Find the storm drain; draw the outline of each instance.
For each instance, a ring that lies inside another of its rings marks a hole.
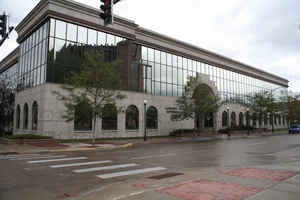
[[[176,176],[183,175],[183,173],[167,173],[163,174],[150,177],[147,177],[150,179],[154,179],[158,180],[166,178],[168,178]]]

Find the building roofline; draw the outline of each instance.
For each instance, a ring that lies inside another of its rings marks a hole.
[[[241,72],[245,72],[242,70],[251,70],[261,75],[261,80],[264,76],[271,77],[265,80],[275,79],[279,81],[275,84],[278,84],[288,86],[289,81],[286,79],[279,76],[257,68],[233,59],[224,56],[203,48],[194,45],[171,37],[139,26],[134,21],[115,15],[115,20],[116,24],[124,27],[128,27],[132,30],[135,35],[140,34],[160,39],[166,42],[172,43],[173,45],[178,46],[183,49],[193,50],[205,56],[212,58],[217,58],[223,62],[235,65],[241,68]],[[39,16],[42,18],[47,18],[48,15],[51,15],[51,12],[46,12],[50,10],[48,5],[50,4],[62,6],[75,11],[79,11],[85,14],[90,16],[95,17],[99,15],[99,9],[71,0],[41,0],[21,22],[17,25],[16,30],[19,34],[29,21],[35,18],[38,13],[44,10],[44,15]],[[29,33],[22,32],[23,36],[19,35],[18,41],[20,41]],[[107,27],[101,27],[103,28],[107,28],[108,32],[115,27],[109,26]],[[97,28],[102,26],[97,24]],[[96,24],[91,24],[91,26],[95,26]],[[282,82],[281,84],[278,82]]]
[[[18,62],[19,46],[17,47],[12,51],[3,59],[0,62],[0,72],[4,71],[5,70],[8,68],[12,65]]]

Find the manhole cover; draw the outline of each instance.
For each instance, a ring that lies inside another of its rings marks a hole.
[[[183,175],[183,173],[167,173],[163,174],[150,177],[148,178],[151,179],[155,179],[160,180],[161,179],[168,178],[176,176]]]

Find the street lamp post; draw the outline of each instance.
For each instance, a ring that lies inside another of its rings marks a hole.
[[[250,135],[249,126],[249,108],[247,108],[246,111],[247,125],[247,135],[249,136]]]
[[[148,140],[147,139],[147,134],[146,130],[147,126],[146,128],[147,125],[147,123],[146,120],[147,122],[146,116],[147,118],[146,111],[147,100],[144,100],[144,141]]]
[[[230,137],[231,136],[229,128],[229,116],[230,118],[229,111],[229,106],[226,107],[227,113],[227,126],[228,136]]]

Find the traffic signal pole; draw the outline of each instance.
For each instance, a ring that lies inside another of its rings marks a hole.
[[[2,40],[0,42],[0,47],[1,47],[5,40],[8,38],[9,34],[13,31],[14,27],[9,27],[9,32],[5,34],[4,38],[2,38]]]
[[[104,25],[106,26],[110,24],[113,24],[114,20],[113,8],[114,4],[116,4],[121,1],[123,0],[99,0],[103,3],[100,7],[101,13],[100,11],[100,16],[103,20],[104,21]]]

